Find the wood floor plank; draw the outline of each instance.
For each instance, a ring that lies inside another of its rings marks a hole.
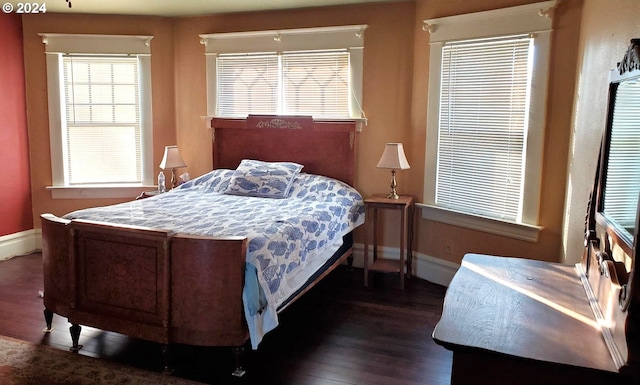
[[[445,288],[416,278],[407,280],[404,292],[397,289],[397,274],[374,274],[368,288],[363,287],[363,270],[338,268],[281,315],[279,327],[265,337],[258,350],[249,352],[246,358],[247,375],[239,380],[230,376],[234,361],[229,349],[172,345],[171,358],[174,375],[211,384],[363,385],[450,385],[452,354],[432,341],[431,334],[441,314]],[[65,350],[71,346],[67,320],[54,315],[53,332],[45,334],[42,299],[37,294],[42,288],[42,261],[39,253],[0,262],[0,334]],[[123,363],[149,370],[161,370],[159,344],[129,338],[123,335],[83,326],[80,342],[84,346],[80,354]]]

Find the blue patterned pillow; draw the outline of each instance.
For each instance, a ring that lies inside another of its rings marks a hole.
[[[288,197],[294,180],[299,173],[303,166],[299,164],[290,162],[267,162],[244,159],[234,172],[227,188],[225,194],[273,198],[284,198]]]

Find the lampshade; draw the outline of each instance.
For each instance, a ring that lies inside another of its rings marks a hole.
[[[409,169],[410,166],[407,160],[404,152],[402,143],[387,143],[384,151],[376,167],[379,168],[385,168],[398,170],[402,170]]]
[[[177,145],[171,146],[166,146],[163,158],[159,166],[162,169],[171,169],[183,167],[186,167],[186,165],[181,157]]]

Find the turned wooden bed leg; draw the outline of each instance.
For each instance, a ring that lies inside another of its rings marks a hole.
[[[167,344],[163,344],[162,347],[163,372],[163,374],[169,375],[173,373],[173,368],[171,368],[170,361],[170,346]]]
[[[43,312],[46,324],[46,328],[43,330],[45,333],[49,333],[53,330],[52,326],[53,316],[53,312],[45,308]]]
[[[245,350],[244,346],[233,347],[234,360],[235,368],[232,374],[235,377],[240,377],[244,376],[246,372],[243,367],[243,363],[245,354]]]
[[[72,340],[72,347],[69,349],[73,352],[78,352],[83,346],[79,344],[79,339],[82,327],[78,324],[72,324],[70,328],[69,328]]]

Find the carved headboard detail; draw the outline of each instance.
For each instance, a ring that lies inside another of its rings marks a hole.
[[[247,120],[247,124],[249,127],[262,128],[268,128],[291,129],[303,129],[303,125],[313,125],[313,120],[307,121],[308,119],[300,118],[293,120],[280,118],[262,117],[250,116]]]
[[[622,61],[617,64],[617,67],[620,75],[629,72],[636,70],[640,70],[640,39],[632,39],[629,46],[627,51]]]

